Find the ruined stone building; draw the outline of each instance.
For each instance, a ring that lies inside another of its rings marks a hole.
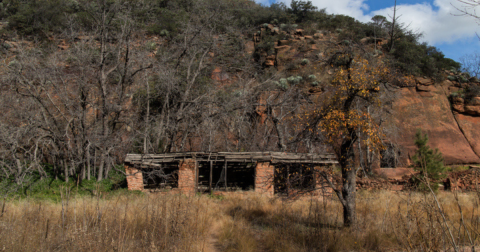
[[[333,154],[317,154],[270,152],[219,152],[215,153],[201,152],[150,154],[146,155],[136,154],[127,154],[125,161],[125,168],[127,175],[128,189],[153,192],[158,191],[176,190],[186,194],[201,192],[230,191],[247,191],[251,190],[271,195],[275,193],[286,193],[299,189],[314,191],[322,186],[315,170],[337,163]]]

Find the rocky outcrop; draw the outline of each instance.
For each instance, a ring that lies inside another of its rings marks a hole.
[[[445,189],[455,191],[453,190],[470,191],[477,191],[480,187],[480,167],[471,167],[470,169],[462,171],[452,172],[448,174],[444,182]]]
[[[393,125],[397,125],[400,137],[397,143],[403,147],[403,163],[408,165],[412,156],[415,152],[416,148],[414,144],[415,134],[418,128],[429,136],[429,143],[431,147],[439,149],[443,154],[446,164],[457,164],[480,163],[480,159],[475,148],[472,143],[480,140],[480,136],[475,129],[480,129],[480,118],[467,118],[464,116],[454,115],[446,90],[453,84],[448,80],[438,84],[427,78],[416,78],[416,87],[407,87],[399,89],[397,98],[393,103],[393,108],[396,114]]]
[[[414,142],[417,129],[420,129],[429,136],[429,145],[434,148],[438,148],[443,155],[446,164],[467,164],[480,163],[480,96],[466,101],[459,95],[455,95],[464,91],[465,87],[473,82],[478,82],[477,78],[471,78],[452,69],[443,73],[445,81],[439,82],[427,77],[415,77],[407,76],[399,77],[396,84],[399,88],[392,105],[395,116],[386,122],[397,135],[393,142],[402,147],[400,165],[409,166],[416,149]],[[315,61],[324,57],[322,53],[330,41],[335,40],[334,35],[323,32],[318,32],[309,37],[304,30],[298,29],[286,31],[280,30],[273,24],[265,24],[254,34],[253,43],[258,46],[266,37],[275,34],[285,34],[279,39],[267,47],[264,43],[261,48],[269,48],[256,53],[260,55],[257,60],[264,67],[275,67],[278,72],[286,69],[301,69],[301,61],[307,59]],[[376,43],[374,38],[364,38],[360,42],[366,44]],[[316,97],[319,90],[309,87],[308,92]],[[333,75],[334,69],[329,68],[324,70],[324,75]],[[385,40],[377,38],[376,42],[381,44]]]

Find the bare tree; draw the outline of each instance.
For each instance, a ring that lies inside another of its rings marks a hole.
[[[129,103],[129,94],[136,75],[151,66],[137,63],[141,57],[131,42],[134,29],[133,23],[128,14],[130,10],[122,2],[99,1],[94,4],[90,2],[85,3],[85,8],[94,22],[92,27],[85,28],[81,37],[71,34],[75,39],[66,51],[59,51],[54,48],[44,51],[37,49],[19,48],[15,61],[11,64],[4,78],[4,82],[10,93],[27,104],[32,104],[32,110],[24,112],[31,115],[28,121],[22,121],[21,125],[27,123],[35,130],[30,130],[31,140],[22,148],[35,148],[34,155],[31,159],[39,167],[41,162],[47,162],[63,168],[65,180],[74,174],[79,179],[91,176],[87,172],[92,162],[97,164],[96,175],[99,181],[105,177],[117,155],[125,151],[123,147],[129,142],[124,138],[129,135],[128,130],[135,118],[126,118],[126,112],[132,109]],[[41,157],[42,152],[36,150],[43,148],[51,152]]]
[[[476,19],[478,23],[480,21],[480,17],[477,13],[477,7],[479,7],[480,5],[480,1],[476,0],[456,0],[462,5],[460,6],[454,6],[461,14],[459,15],[464,15],[472,17]]]
[[[465,55],[460,58],[460,62],[462,65],[462,71],[469,73],[470,75],[475,77],[480,78],[480,52],[476,51],[471,54]]]

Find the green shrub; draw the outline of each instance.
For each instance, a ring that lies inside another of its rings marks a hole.
[[[279,81],[275,81],[274,84],[279,88],[283,90],[287,90],[289,87],[287,79],[283,78],[282,77]]]
[[[296,85],[302,82],[303,81],[303,77],[299,76],[291,76],[287,78],[288,83],[293,84],[291,85]]]
[[[456,81],[457,79],[457,77],[455,76],[450,75],[446,77],[448,78],[447,79],[451,81]]]
[[[311,82],[312,81],[316,80],[316,76],[314,75],[309,75],[308,78]]]
[[[445,177],[445,173],[446,169],[444,166],[444,161],[442,153],[437,149],[431,149],[428,145],[428,138],[427,134],[423,135],[421,130],[419,128],[415,136],[415,144],[417,148],[415,155],[412,157],[414,169],[420,173],[414,178],[414,182],[418,185],[418,189],[422,191],[429,191],[428,184],[432,190],[437,191],[438,189],[438,184],[439,180]]]
[[[465,103],[468,103],[474,99],[472,98],[479,97],[480,97],[480,86],[474,85],[476,84],[470,84],[472,85],[468,85],[464,90],[464,95]]]
[[[7,50],[13,47],[11,45],[7,43],[3,43],[2,46],[3,48]]]
[[[464,90],[462,89],[458,90],[460,91],[452,92],[450,95],[451,98],[456,97],[464,98]]]
[[[465,76],[461,75],[460,76],[459,74],[458,79],[460,83],[467,83],[468,81],[468,80]]]
[[[157,44],[156,43],[152,41],[153,42],[147,42],[145,46],[148,51],[155,51],[156,49]]]
[[[443,53],[433,46],[429,46],[425,43],[418,43],[419,35],[409,32],[402,35],[394,44],[394,49],[389,53],[395,57],[394,65],[404,72],[405,74],[414,75],[422,75],[431,77],[437,79],[441,79],[440,71],[447,69],[458,69],[461,65],[457,62],[445,57]],[[385,44],[384,49],[388,51],[389,49],[389,44]]]
[[[301,63],[302,65],[306,65],[310,63],[311,62],[307,59],[302,59]]]
[[[59,32],[65,28],[67,23],[65,19],[69,13],[76,11],[71,8],[79,5],[69,3],[71,1],[53,0],[47,0],[43,1],[20,1],[13,3],[10,9],[5,14],[8,21],[8,28],[15,30],[21,34],[26,35],[44,36],[46,32],[52,31]]]

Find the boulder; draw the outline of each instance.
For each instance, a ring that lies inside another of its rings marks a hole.
[[[461,104],[452,104],[453,110],[460,113],[465,113],[464,105],[463,103]]]
[[[418,77],[415,79],[417,84],[424,85],[426,86],[433,85],[434,81],[433,83],[432,79],[426,78]]]
[[[459,104],[463,105],[464,103],[464,99],[460,97],[456,96],[457,97],[452,97],[452,103],[455,104]]]
[[[228,73],[224,71],[221,67],[217,67],[212,71],[211,78],[211,79],[222,82],[227,81],[231,78],[230,77]]]
[[[255,45],[253,41],[247,41],[245,44],[245,49],[247,53],[247,54],[252,55],[254,53],[255,49]]]
[[[433,86],[427,86],[419,84],[417,84],[416,87],[417,91],[426,92],[434,92],[438,90]]]
[[[303,36],[304,32],[304,30],[302,29],[296,29],[294,35]]]
[[[284,45],[275,47],[274,48],[277,54],[280,53],[282,53],[288,51],[291,47],[287,45]]]
[[[274,60],[266,60],[264,64],[266,65],[264,66],[274,66],[275,64],[274,65]]]
[[[369,43],[372,39],[369,37],[364,37],[366,38],[362,38],[360,41],[360,43],[365,44]]]
[[[478,105],[474,106],[476,105],[465,105],[464,108],[465,112],[464,113],[474,116],[480,116],[480,106]]]
[[[468,103],[470,105],[476,106],[480,106],[480,97],[475,97],[471,99]]]

